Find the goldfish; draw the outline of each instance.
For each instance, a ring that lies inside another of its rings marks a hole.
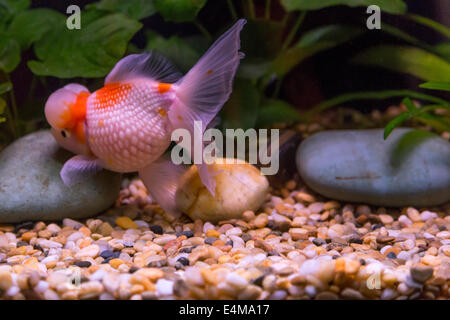
[[[105,79],[103,87],[92,93],[85,87],[79,84],[71,83],[52,93],[45,104],[45,116],[51,127],[52,134],[60,146],[76,154],[64,163],[60,175],[65,185],[70,187],[86,177],[91,176],[104,169],[122,173],[138,172],[152,198],[167,212],[176,213],[175,194],[180,176],[184,171],[180,165],[176,165],[164,154],[171,142],[171,131],[180,128],[188,130],[193,136],[194,122],[201,123],[203,128],[207,128],[230,96],[234,77],[240,62],[244,55],[240,50],[240,33],[247,20],[240,19],[233,26],[220,36],[189,71],[183,76],[172,63],[161,54],[154,50],[139,54],[131,54],[119,60]],[[207,163],[196,164],[202,183],[214,196],[216,174]]]

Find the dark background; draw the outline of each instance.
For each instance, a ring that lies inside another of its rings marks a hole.
[[[384,43],[403,44],[401,40],[383,33],[382,30],[371,30],[352,41],[334,49],[323,52],[308,59],[298,66],[285,78],[279,97],[291,103],[298,108],[305,110],[324,99],[346,92],[368,90],[398,89],[405,88],[416,90],[418,85],[423,82],[417,78],[391,72],[383,69],[359,66],[349,63],[350,58],[363,49],[376,44]],[[338,6],[321,10],[308,12],[305,20],[300,30],[308,30],[316,26],[332,23],[350,23],[365,28],[366,20],[368,15],[365,7],[353,8]],[[145,45],[143,29],[152,29],[165,36],[175,34],[183,36],[198,33],[198,29],[193,24],[187,23],[166,23],[159,14],[140,21],[145,25],[135,37],[132,42],[142,49]],[[450,27],[450,0],[407,0],[408,12],[422,15],[437,21]],[[209,0],[207,4],[199,13],[199,19],[202,23],[213,35],[217,35],[223,25],[230,23],[231,19],[225,0]],[[430,44],[435,44],[444,40],[441,35],[429,29],[398,16],[382,13],[381,20],[397,27]],[[31,73],[24,62],[33,57],[33,51],[24,52],[25,58],[12,75],[13,82],[20,85],[16,88],[19,106],[23,95],[29,88],[31,77]],[[82,7],[95,1],[83,0],[34,0],[31,7],[50,7],[65,14],[66,8],[71,4],[76,4]],[[381,101],[355,102],[345,104],[365,113],[375,108],[384,109],[388,107],[391,102]],[[285,13],[277,1],[272,1],[271,15],[273,19],[281,19]],[[60,85],[60,80],[49,77],[49,83],[54,90],[58,89]],[[256,12],[263,12],[265,1],[255,0]],[[243,1],[234,1],[239,16]],[[42,99],[46,100],[48,92],[42,92]]]

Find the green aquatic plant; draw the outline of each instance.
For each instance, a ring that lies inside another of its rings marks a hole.
[[[385,126],[384,137],[386,139],[394,129],[408,119],[414,119],[431,126],[439,132],[445,131],[450,132],[450,119],[449,115],[450,107],[450,103],[446,101],[441,101],[437,103],[424,105],[419,107],[414,104],[409,97],[403,99],[402,103],[406,106],[407,110],[394,118]],[[450,82],[426,82],[420,86],[421,88],[450,91]],[[445,114],[444,115],[435,113],[436,110],[444,110]]]
[[[427,18],[407,13],[407,6],[403,0],[328,0],[320,1],[298,0],[228,0],[211,4],[212,0],[99,0],[85,6],[81,11],[81,30],[69,30],[66,25],[67,15],[48,8],[30,8],[30,0],[0,0],[0,102],[0,121],[7,119],[10,125],[2,127],[8,129],[14,138],[36,128],[36,122],[23,119],[23,115],[28,113],[24,104],[18,111],[11,74],[21,62],[26,66],[33,76],[32,84],[27,101],[36,104],[36,99],[33,95],[37,83],[46,90],[50,90],[47,79],[56,78],[60,85],[70,82],[75,78],[87,86],[98,87],[117,61],[127,54],[157,49],[172,60],[184,73],[191,68],[214,38],[240,17],[246,18],[248,22],[242,33],[242,50],[246,55],[239,68],[233,92],[221,113],[222,127],[236,128],[265,127],[281,122],[291,123],[308,121],[313,115],[333,105],[354,99],[367,98],[383,99],[394,96],[425,100],[435,104],[442,104],[442,99],[414,91],[402,90],[350,93],[325,101],[306,113],[301,113],[290,104],[279,98],[280,89],[287,74],[309,58],[321,52],[332,49],[352,40],[366,32],[365,21],[360,25],[329,23],[304,30],[303,26],[311,11],[337,6],[358,7],[378,5],[383,12],[401,16],[433,29],[449,38],[449,29]],[[407,42],[409,47],[388,46],[371,48],[356,55],[354,62],[386,68],[396,71],[408,73],[427,81],[448,81],[450,52],[448,43],[430,45],[398,29],[383,22],[382,30]],[[145,19],[158,15],[170,26],[186,26],[199,32],[190,35],[174,34],[169,37],[145,27]],[[198,14],[207,10],[210,19],[226,17],[227,23],[213,33],[203,22]],[[138,33],[146,40],[144,46],[135,40]],[[284,10],[281,15],[272,11],[275,6]],[[427,115],[434,114],[435,109],[425,109]],[[43,120],[43,115],[34,113],[34,117]],[[377,62],[377,55],[384,58]],[[435,123],[428,117],[428,124]],[[25,57],[31,57],[26,61],[22,61]]]

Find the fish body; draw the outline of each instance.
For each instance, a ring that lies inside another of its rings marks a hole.
[[[168,111],[174,98],[174,90],[161,91],[162,84],[151,79],[141,78],[123,83],[112,83],[93,93],[87,101],[86,117],[89,139],[89,146],[92,152],[101,160],[100,164],[104,168],[119,172],[132,172],[137,171],[159,158],[169,146],[171,133],[174,129],[168,117]]]
[[[232,83],[241,58],[239,34],[246,21],[241,19],[218,39],[188,73],[184,76],[164,57],[153,51],[147,53],[130,55],[120,60],[106,78],[104,86],[91,94],[87,88],[78,84],[70,84],[54,92],[49,98],[45,107],[45,114],[57,142],[64,148],[78,154],[66,162],[61,171],[61,177],[66,185],[71,186],[83,178],[104,169],[120,172],[138,172],[151,195],[168,212],[176,212],[174,199],[179,177],[184,172],[183,168],[174,164],[163,155],[171,143],[171,135],[174,129],[182,128],[188,130],[194,138],[194,121],[201,121],[202,128],[206,128],[228,99],[232,89]],[[202,182],[213,195],[215,187],[214,173],[206,163],[197,164]]]

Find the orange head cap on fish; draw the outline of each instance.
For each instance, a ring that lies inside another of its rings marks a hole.
[[[51,131],[60,146],[76,154],[90,154],[89,147],[86,138],[86,106],[87,100],[90,94],[87,88],[78,84],[72,83],[54,92],[47,101],[45,107],[45,115],[48,122],[52,127]]]

